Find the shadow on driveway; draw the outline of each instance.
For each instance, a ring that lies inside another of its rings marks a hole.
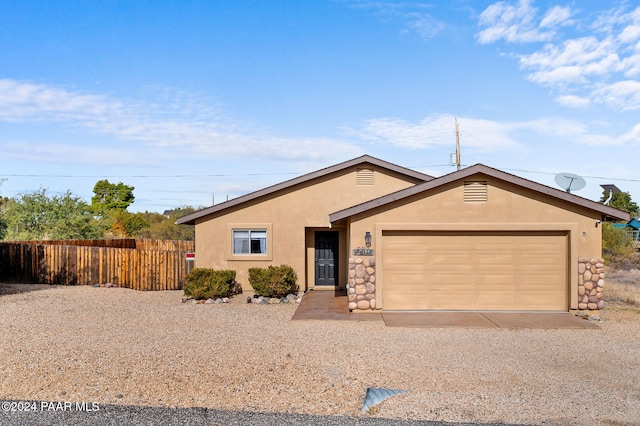
[[[431,421],[403,421],[395,419],[360,417],[349,417],[336,415],[328,416],[319,416],[303,414],[275,413],[265,413],[245,411],[226,411],[204,408],[176,408],[100,405],[98,410],[87,412],[74,409],[54,411],[40,410],[25,412],[3,410],[0,414],[0,424],[23,425],[67,425],[71,426],[98,425],[188,425],[192,426],[205,425],[253,425],[260,426],[283,425],[326,426],[330,425],[343,426],[353,425],[376,426],[398,425],[405,426],[423,425],[432,426],[440,426],[475,425],[480,423],[451,423]],[[511,426],[505,424],[491,423],[481,423],[486,426]],[[28,402],[40,407],[41,402],[37,401]]]

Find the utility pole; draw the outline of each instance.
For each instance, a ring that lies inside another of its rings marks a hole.
[[[456,166],[458,171],[461,170],[461,161],[460,144],[459,129],[459,125],[456,117],[455,119],[455,123],[456,143]]]

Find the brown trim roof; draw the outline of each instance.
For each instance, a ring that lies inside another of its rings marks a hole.
[[[177,219],[176,224],[186,224],[195,225],[196,220],[203,217],[256,199],[299,184],[359,165],[365,164],[369,164],[389,170],[421,181],[429,181],[435,177],[425,174],[390,163],[368,155],[364,155],[359,157],[325,168],[285,181],[280,183],[213,206],[190,214]]]
[[[627,221],[631,218],[629,213],[598,203],[588,199],[529,180],[480,164],[475,165],[434,179],[361,204],[330,214],[330,222],[333,223],[354,215],[403,199],[407,197],[433,189],[451,182],[469,177],[475,174],[480,173],[562,200],[599,212],[605,217]]]

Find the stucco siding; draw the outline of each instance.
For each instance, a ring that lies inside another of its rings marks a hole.
[[[384,251],[382,242],[383,232],[396,230],[443,231],[529,231],[565,231],[568,237],[567,258],[570,307],[577,307],[577,272],[578,258],[582,256],[599,256],[601,252],[601,228],[597,221],[602,216],[592,210],[488,176],[476,175],[460,181],[455,181],[384,206],[351,216],[350,221],[350,250],[361,246],[365,232],[371,232],[373,238],[372,245],[375,249],[375,260],[377,265],[377,308],[384,307],[382,297],[384,285]],[[487,184],[486,201],[465,202],[464,181],[481,180]]]
[[[263,267],[273,264],[288,264],[296,270],[301,288],[305,289],[313,286],[312,277],[312,264],[308,260],[308,256],[313,254],[313,229],[329,229],[329,214],[334,211],[412,186],[419,181],[400,174],[373,167],[374,171],[374,185],[357,185],[356,172],[364,166],[359,166],[288,188],[258,199],[220,211],[196,221],[196,266],[236,270],[238,282],[247,290],[251,289],[248,282],[248,269],[254,267]],[[236,227],[250,228],[254,227],[263,229],[268,226],[270,231],[269,251],[266,256],[255,256],[255,260],[250,260],[251,256],[236,257],[232,255],[231,228]],[[340,285],[345,286],[347,265],[345,261],[340,266]],[[344,251],[346,247],[347,236],[343,228],[340,238],[340,247]]]

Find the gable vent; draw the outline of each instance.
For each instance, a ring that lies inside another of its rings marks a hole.
[[[464,202],[488,202],[487,187],[487,181],[464,181]]]
[[[360,186],[370,186],[374,185],[374,169],[367,169],[363,168],[356,171],[356,184]]]

